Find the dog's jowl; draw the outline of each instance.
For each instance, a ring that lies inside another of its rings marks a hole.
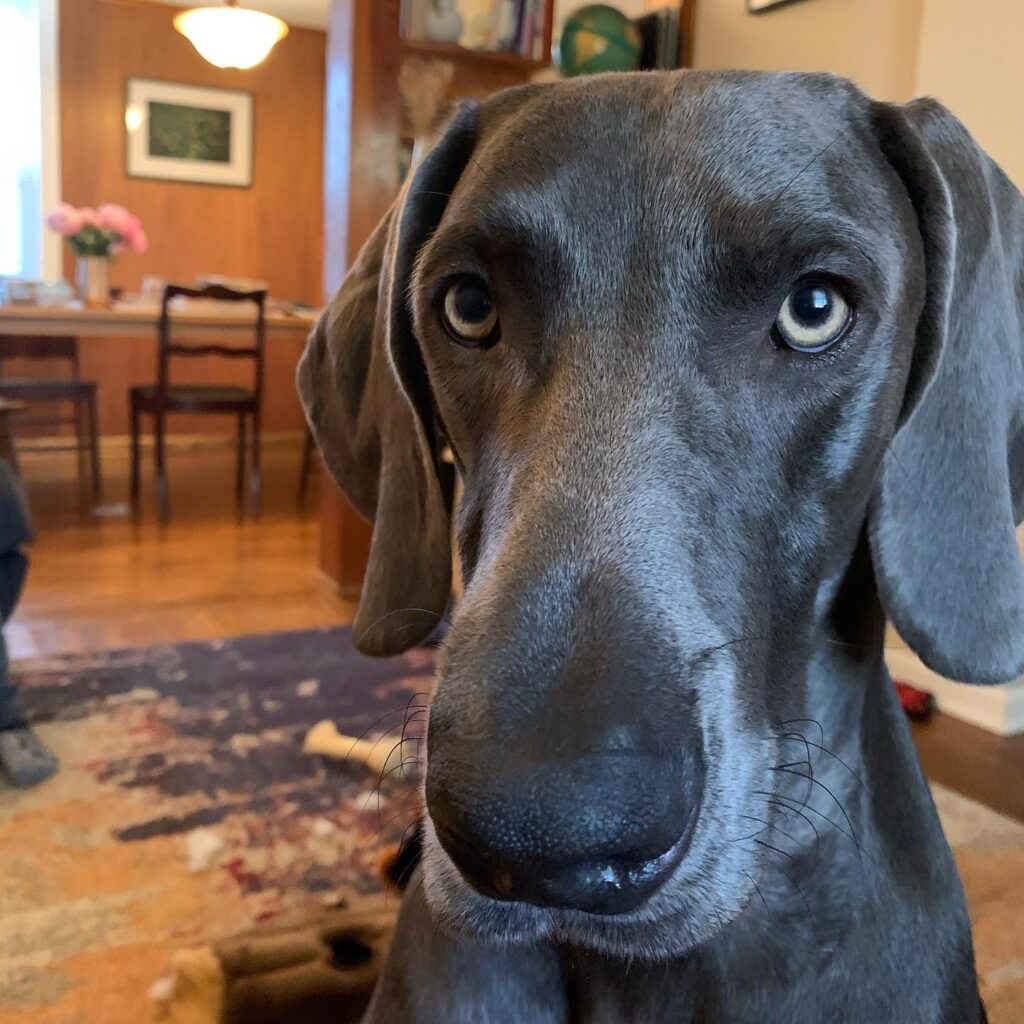
[[[1024,206],[1020,195],[947,110],[930,101],[888,106],[834,76],[687,72],[611,76],[515,89],[459,110],[366,247],[314,333],[300,369],[300,387],[324,458],[357,507],[374,520],[373,546],[355,633],[366,653],[391,654],[423,640],[450,605],[453,536],[466,586],[453,610],[428,724],[421,875],[408,890],[394,946],[369,1012],[369,1021],[519,1024],[978,1024],[982,1016],[962,888],[881,655],[886,616],[929,667],[956,679],[988,685],[1024,670],[1024,574],[1013,531],[1024,513]],[[452,480],[439,456],[450,447],[462,492],[453,512]]]

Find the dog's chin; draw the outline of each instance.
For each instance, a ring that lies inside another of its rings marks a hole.
[[[637,910],[617,915],[599,915],[568,909],[541,907],[517,901],[499,901],[478,892],[468,884],[439,843],[429,819],[425,822],[422,868],[425,899],[436,923],[442,929],[499,943],[553,942],[608,955],[652,960],[683,956],[708,942],[750,903],[753,887],[736,885],[736,877],[745,878],[743,871],[707,854],[703,857],[688,854],[664,884]]]

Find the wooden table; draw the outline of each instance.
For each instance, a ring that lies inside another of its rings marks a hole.
[[[155,305],[116,304],[108,308],[89,308],[75,303],[64,306],[49,307],[0,305],[0,335],[31,336],[60,335],[155,338],[160,308]],[[212,341],[230,340],[237,337],[251,340],[255,311],[248,315],[233,309],[224,313],[207,310],[181,309],[172,314],[175,338],[199,338]],[[318,316],[315,312],[291,314],[269,310],[266,316],[267,339],[306,337]]]

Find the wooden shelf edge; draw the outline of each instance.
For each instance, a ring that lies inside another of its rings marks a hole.
[[[401,39],[401,49],[403,57],[417,57],[446,59],[480,68],[507,69],[511,68],[527,72],[538,71],[550,66],[550,59],[535,60],[513,52],[474,50],[466,48],[454,43]]]

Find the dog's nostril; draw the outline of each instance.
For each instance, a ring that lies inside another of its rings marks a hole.
[[[608,861],[586,862],[558,871],[537,873],[533,878],[525,877],[519,889],[521,899],[544,906],[563,907],[596,914],[609,915],[625,913],[637,909],[669,876],[681,860],[687,842],[682,839],[662,855],[643,861]]]
[[[663,884],[685,855],[698,815],[702,775],[700,758],[678,757],[668,761],[610,752],[579,765],[528,767],[505,779],[492,770],[487,790],[461,788],[462,773],[449,777],[434,761],[427,775],[427,807],[439,841],[464,878],[481,893],[497,900],[518,901],[603,914],[625,913],[638,907]]]
[[[495,868],[478,856],[460,856],[459,848],[448,849],[464,877],[479,891],[497,900],[526,902],[541,906],[557,907],[604,915],[622,914],[636,909],[665,881],[681,860],[687,841],[685,836],[661,856],[641,861],[630,861],[623,858],[588,861],[565,865],[549,863],[521,863]]]

